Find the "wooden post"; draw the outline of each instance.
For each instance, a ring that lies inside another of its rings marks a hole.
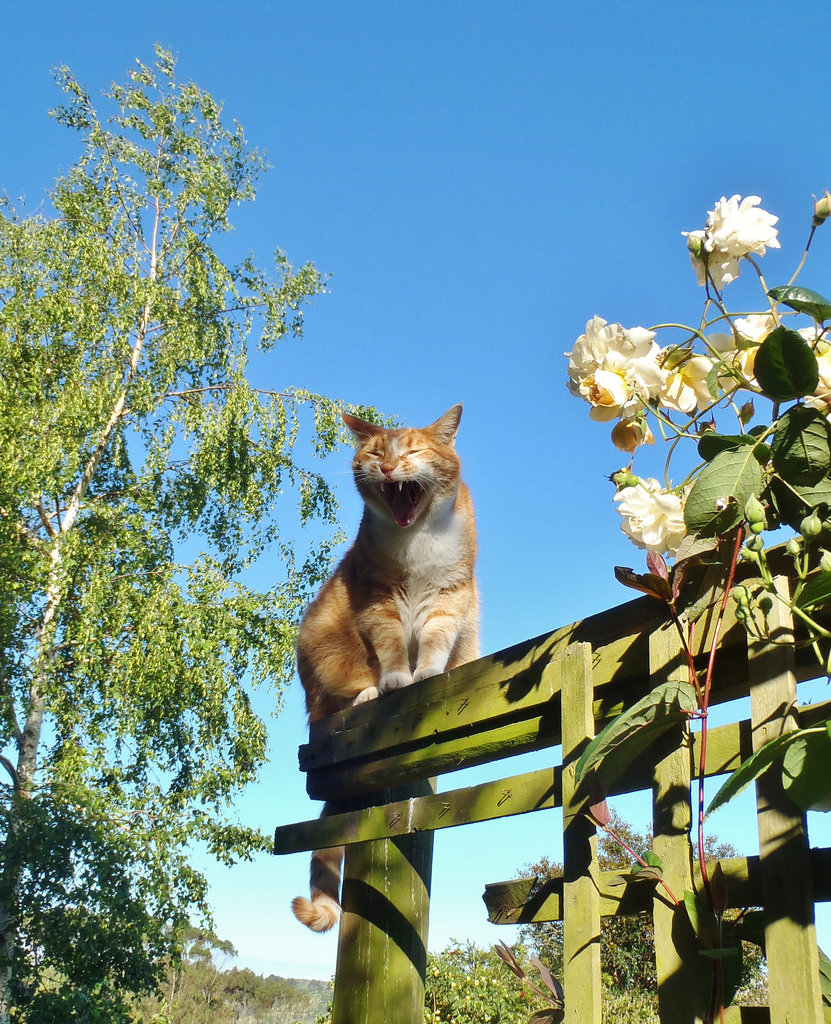
[[[422,1024],[424,1013],[424,991],[433,843],[433,832],[424,832],[349,845],[345,852],[342,891],[342,906],[331,1024]],[[434,792],[432,782],[428,780],[404,791],[390,792],[387,801]]]
[[[562,727],[562,780],[564,847],[563,913],[565,1020],[572,1024],[601,1024],[600,917],[595,828],[584,812],[586,803],[585,794],[576,795],[575,786],[576,763],[586,744],[594,735],[592,669],[592,647],[587,642],[568,647],[561,658]]]
[[[805,817],[784,793],[780,769],[775,765],[756,782],[758,827],[771,1024],[819,1024],[823,1021],[809,849]],[[776,600],[768,617],[771,642],[749,644],[749,670],[753,751],[774,737],[797,728],[792,623],[788,607]],[[781,586],[787,586],[786,580],[776,581]]]
[[[685,890],[692,890],[690,834],[691,818],[690,790],[691,784],[691,754],[688,725],[681,725],[676,731],[677,742],[670,753],[657,763],[654,770],[653,807],[654,851],[662,859],[664,880],[677,899],[681,902]],[[683,905],[675,906],[662,887],[656,887],[653,905],[653,915],[660,1019],[670,1024],[693,1024],[703,1019],[699,978],[699,952],[693,931]],[[688,680],[688,672],[678,637],[670,625],[653,631],[649,639],[650,678],[652,687],[673,679]]]

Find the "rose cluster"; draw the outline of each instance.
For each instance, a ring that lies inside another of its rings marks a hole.
[[[650,413],[672,428],[672,415],[677,413],[694,420],[741,389],[753,393],[760,390],[754,375],[754,360],[763,340],[779,325],[774,310],[733,319],[723,316],[731,330],[707,334],[691,329],[691,337],[679,345],[659,347],[655,331],[639,327],[627,328],[594,315],[568,355],[568,391],[590,404],[590,417],[600,422],[614,422],[611,439],[618,449],[633,454],[640,445],[655,443],[647,417]],[[704,230],[684,232],[699,283],[719,291],[739,275],[741,259],[764,255],[768,247],[779,247],[775,217],[759,207],[760,197],[735,195],[718,201],[709,213]],[[625,471],[615,496],[622,519],[622,531],[639,546],[658,553],[674,555],[684,536],[684,503],[689,486],[663,487],[655,479],[641,479]],[[819,367],[819,383],[812,402],[824,408],[831,406],[831,346],[817,335],[815,326],[798,332],[813,346]],[[702,353],[693,351],[694,340],[701,341]]]

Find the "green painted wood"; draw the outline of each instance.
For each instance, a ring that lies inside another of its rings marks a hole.
[[[530,640],[381,698],[378,705],[368,701],[311,724],[309,743],[300,748],[300,766],[305,771],[367,757],[430,740],[436,731],[449,735],[455,729],[487,729],[512,716],[528,717],[532,709],[546,702],[556,689],[556,679],[546,691],[545,673],[556,671],[556,654],[579,642],[590,642],[593,648],[594,710],[598,724],[614,716],[641,695],[643,679],[648,672],[648,634],[662,624],[666,616],[657,602],[643,598]],[[723,686],[714,689],[730,698],[743,687],[736,684],[736,668],[746,661],[745,647],[737,642],[745,635],[740,626],[725,629],[722,661],[725,666]],[[703,630],[698,645],[704,650],[705,635]],[[627,688],[633,692],[627,701]]]
[[[525,878],[489,884],[482,897],[487,907],[489,922],[497,924],[514,924],[537,923],[562,920],[562,876],[546,882],[533,890],[534,879]],[[629,915],[652,911],[656,888],[654,883],[633,880],[621,885],[621,873],[618,869],[597,872],[596,880],[601,918]],[[719,862],[727,883],[730,907],[753,907],[759,905],[761,898],[758,857],[738,857],[709,862],[710,871]],[[829,855],[817,870],[822,871],[831,865],[831,850]],[[696,870],[694,876],[696,887],[700,886],[700,871]]]
[[[808,840],[804,817],[784,794],[780,772],[768,771],[757,781],[757,815],[765,928],[766,954],[769,973],[769,1002],[772,1024],[819,1024],[823,1019],[815,927]],[[754,750],[776,736],[796,728],[796,685],[790,615],[785,606],[777,600],[769,616],[771,642],[750,643],[749,671]],[[780,580],[778,584],[784,588],[787,582]]]
[[[584,738],[643,695],[647,688],[679,669],[669,630],[661,629],[664,611],[657,602],[641,598],[384,698],[343,712],[314,725],[301,757],[313,795],[377,803],[380,789],[556,743],[575,722],[561,666],[583,678]],[[274,849],[285,851],[346,841],[344,919],[339,948],[339,980],[335,1024],[375,1020],[420,1020],[429,876],[428,847],[433,829],[553,806],[559,802],[557,768],[437,795],[422,795],[277,830]],[[689,879],[683,792],[693,773],[689,755],[697,753],[698,737],[687,737],[672,751],[673,736],[655,744],[616,785],[614,792],[627,792],[650,785],[653,765],[658,763],[654,788],[656,849],[679,889],[684,872],[678,839],[681,834]],[[691,1018],[690,937],[660,897],[654,898],[663,1020],[682,1023]],[[732,770],[755,748],[773,719],[759,710],[760,685],[771,668],[755,650],[751,663],[757,695],[753,723],[733,723],[710,731],[706,775]],[[553,881],[516,909],[504,892],[497,902],[500,920],[572,919],[573,936],[587,917],[585,902],[570,889],[585,877]],[[751,680],[745,632],[728,617],[714,682],[713,705],[746,692]],[[736,858],[724,863],[731,905],[760,904],[762,864],[758,858]],[[615,888],[606,873],[595,876],[592,894],[598,914],[633,913],[644,904],[644,889],[632,884]],[[782,831],[781,807],[765,792],[759,829],[770,833],[762,844],[768,894]],[[797,1017],[759,1015],[759,1011],[728,1009],[725,1021],[803,1020],[799,980],[782,982],[778,1005],[797,1007]],[[831,850],[807,851],[809,867],[799,872],[815,878],[817,898],[831,899]],[[786,974],[795,959],[786,920],[793,909],[772,910],[768,934],[786,955]],[[787,684],[819,674],[810,653],[791,645]],[[594,975],[592,937],[584,945],[583,976]],[[799,709],[804,725],[827,712],[827,706]],[[595,1020],[595,985],[587,1008],[571,1020]],[[586,851],[572,813],[569,844]],[[809,1001],[818,985],[809,965],[803,972]],[[665,953],[667,936],[680,950],[674,969]],[[699,622],[698,650],[708,649],[707,622]],[[813,914],[810,899],[797,909],[797,917]],[[574,811],[574,794],[564,776],[568,808]],[[578,644],[593,642],[591,664]],[[800,927],[802,945],[810,945],[810,928]],[[586,991],[573,973],[571,990]],[[597,935],[591,920],[586,934]]]
[[[483,895],[489,919],[494,924],[513,924],[536,923],[562,920],[562,877],[543,883],[532,893],[534,878],[523,878],[488,884]],[[600,902],[600,917],[606,917],[638,913],[651,910],[655,891],[654,883],[630,882],[620,886],[620,871],[601,871],[596,878]],[[761,880],[760,858],[754,855],[708,861],[708,871],[711,875],[716,863],[720,864],[727,889],[727,906],[731,908],[751,908],[761,906],[763,900]],[[810,851],[810,867],[815,899],[819,901],[831,901],[831,848],[815,848]],[[693,879],[696,890],[701,888],[700,868],[697,863],[693,867]]]
[[[278,827],[275,831],[274,853],[284,854],[444,828],[561,806],[560,767],[554,767],[529,772],[474,786],[331,815],[300,823]]]
[[[308,772],[307,790],[314,798],[336,800],[345,796],[365,793],[559,743],[559,685],[554,654],[592,635],[604,641],[594,649],[593,672],[595,681],[594,714],[597,728],[643,695],[648,669],[648,635],[633,630],[658,628],[661,622],[658,603],[646,598],[579,622],[387,696],[344,711],[313,724],[309,742],[300,748],[301,767]],[[748,666],[742,627],[729,626],[718,658],[712,704],[746,693]],[[648,784],[634,771],[631,786]],[[725,771],[736,761],[733,754],[721,764]],[[702,628],[697,645],[702,649],[707,635]],[[815,664],[805,675],[818,675]]]
[[[402,834],[408,822],[412,829],[441,828],[561,806],[559,769],[544,769],[509,777],[499,781],[409,800],[404,804],[384,808],[373,807],[278,827],[275,831],[274,853],[283,854]],[[734,769],[752,753],[751,724],[749,720],[739,723],[729,723],[709,731],[706,771],[708,778]],[[653,771],[651,758],[642,758],[617,780],[609,795],[616,795],[651,788]],[[435,749],[427,759],[408,765],[410,773],[426,771],[436,774],[443,755]],[[814,721],[831,710],[831,701],[801,709],[800,721]],[[480,749],[478,745],[462,752],[456,743],[452,763],[457,768],[460,757],[467,763]],[[693,764],[697,767],[700,736],[692,736]],[[504,738],[500,732],[486,738],[490,747]],[[396,782],[403,770],[390,769],[387,779]],[[342,795],[347,783],[341,778],[337,795]],[[374,779],[375,768],[369,774]],[[660,751],[660,743],[653,750]]]
[[[398,750],[387,756],[378,755],[309,772],[307,776],[307,791],[312,798],[330,800],[377,791],[387,785],[400,786],[421,778],[439,775],[518,754],[553,746],[559,742],[559,728],[553,705],[550,710],[529,719],[478,730],[469,734],[448,738],[434,733],[427,741],[410,749]]]
[[[551,651],[561,641],[556,632],[514,647],[381,697],[377,703],[367,702],[311,724],[309,744],[300,748],[300,767],[307,772],[323,766],[372,757],[381,752],[410,747],[438,733],[451,737],[454,733],[488,729],[505,722],[529,717],[560,690],[556,662],[551,662]]]
[[[730,1006],[724,1010],[723,1019],[724,1024],[769,1024],[770,1020],[770,1013],[768,1007],[750,1007]]]
[[[596,883],[597,864],[595,828],[586,814],[586,796],[576,791],[575,774],[577,760],[594,734],[592,671],[592,650],[590,644],[574,644],[561,657],[563,770],[562,774],[564,871],[562,900],[563,918],[564,989],[566,998],[565,1019],[570,1024],[601,1024],[600,922],[599,899]]]
[[[345,852],[341,901],[343,910],[340,926],[331,1024],[422,1024],[424,1012],[424,993],[433,839],[431,831],[389,839],[353,844]],[[419,786],[423,791],[431,787],[426,781]]]
[[[335,800],[358,793],[370,793],[379,789],[382,783],[397,785],[547,746],[555,745],[560,739],[558,721],[551,710],[530,719],[481,730],[446,740],[441,733],[432,733],[430,741],[406,751],[397,750],[388,756],[342,764],[310,773],[308,789],[314,798]],[[707,778],[733,770],[752,753],[751,722],[747,721],[722,725],[709,731],[706,770]],[[641,759],[619,778],[610,791],[611,796],[650,788],[652,783],[652,763],[647,759]],[[808,724],[829,715],[831,700],[798,709],[800,722]],[[697,771],[700,733],[692,735],[694,767]],[[515,803],[510,813],[524,813]],[[662,745],[660,739],[655,748],[659,752]],[[664,740],[663,747],[668,748],[670,740]]]
[[[690,791],[692,768],[690,755],[689,726],[685,724],[673,730],[674,740],[671,751],[654,766],[653,809],[654,850],[663,862],[663,878],[677,900],[682,901],[684,890],[692,888],[689,840],[691,818]],[[695,1024],[702,1016],[698,947],[683,905],[674,905],[661,886],[654,889],[653,915],[660,1018],[669,1024]],[[675,629],[668,626],[654,632],[650,637],[651,687],[673,679],[688,680],[688,673]]]

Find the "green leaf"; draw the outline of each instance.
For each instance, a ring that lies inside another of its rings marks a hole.
[[[831,478],[823,477],[814,485],[801,485],[791,484],[776,475],[771,481],[770,488],[771,497],[778,514],[782,521],[797,529],[802,519],[811,512],[817,510],[821,511],[821,518],[824,518],[826,511],[831,508]]]
[[[831,795],[831,740],[826,728],[816,731],[799,731],[796,738],[788,747],[784,755],[782,775],[784,787],[788,795],[801,809],[830,810],[829,799]]]
[[[822,572],[809,578],[795,599],[793,604],[806,612],[823,605],[831,599],[831,574]]]
[[[707,809],[706,814],[708,816],[742,792],[749,784],[758,778],[776,761],[782,757],[790,744],[794,742],[799,735],[798,730],[775,738],[755,752],[732,773],[718,791]]]
[[[822,1001],[825,1006],[831,1006],[831,961],[819,946],[817,948],[818,952],[821,990],[822,994]]]
[[[534,1012],[528,1020],[528,1024],[559,1024],[563,1021],[565,1013],[564,1009],[557,1008],[544,1009]]]
[[[718,926],[715,916],[708,906],[703,895],[686,889],[683,895],[684,905],[692,927],[702,951],[718,948],[719,934]]]
[[[831,302],[816,292],[811,290],[795,286],[779,286],[769,290],[768,294],[774,301],[779,302],[799,312],[806,313],[816,320],[821,322],[831,318]]]
[[[614,566],[614,574],[619,583],[627,587],[647,594],[660,600],[668,602],[672,596],[670,584],[666,579],[653,573],[637,574],[629,567]]]
[[[663,871],[663,861],[653,850],[649,849],[644,852],[642,856],[647,865]]]
[[[759,385],[765,395],[775,401],[786,401],[813,394],[820,378],[816,357],[809,344],[794,330],[779,326],[767,335],[759,347],[754,363],[754,374]]]
[[[714,960],[723,960],[730,957],[741,957],[741,949],[738,947],[721,948],[703,949],[699,951],[701,956]]]
[[[735,450],[747,445],[758,444],[757,439],[750,434],[723,435],[709,429],[700,438],[698,444],[698,453],[705,461],[710,462],[719,454],[724,451]],[[764,448],[767,453],[767,446],[759,446]],[[760,461],[764,461],[763,457]]]
[[[688,532],[702,536],[712,536],[727,533],[742,521],[747,500],[753,495],[758,496],[762,486],[762,470],[751,447],[746,446],[739,450],[723,451],[701,470],[686,500],[684,512],[685,522]]]
[[[771,456],[774,468],[781,478],[792,484],[809,486],[814,485],[831,469],[831,430],[825,416],[817,410],[804,405],[791,408],[779,420],[771,447]]]
[[[609,785],[660,735],[672,726],[688,719],[698,708],[695,688],[689,682],[671,681],[657,687],[625,712],[607,725],[590,743],[576,765],[576,779],[578,783],[591,772],[603,790],[608,791]]]

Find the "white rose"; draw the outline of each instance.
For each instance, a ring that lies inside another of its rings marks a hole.
[[[659,400],[661,406],[686,414],[704,410],[714,402],[707,386],[708,378],[714,364],[714,359],[704,356],[693,356],[670,372]]]
[[[619,503],[618,510],[623,520],[620,528],[638,547],[661,554],[674,555],[685,535],[684,511],[684,497],[673,492],[664,490],[656,479],[639,479],[637,484],[618,489],[613,499]]]
[[[708,269],[710,278],[717,289],[721,291],[726,284],[730,283],[738,277],[740,272],[738,261],[727,253],[716,251],[709,251],[705,246],[705,232],[701,230],[681,233],[688,238],[688,246],[691,263],[696,274],[698,284],[702,286],[706,285]]]
[[[767,246],[779,248],[778,231],[773,226],[779,219],[758,207],[761,200],[756,196],[742,197],[735,195],[728,200],[723,196],[715,205],[715,209],[709,212],[705,229],[681,233],[687,237],[691,260],[700,286],[706,284],[708,276],[718,291],[740,275],[739,259],[750,254],[764,255]]]
[[[818,384],[813,395],[805,399],[805,403],[827,414],[831,408],[831,345],[822,337],[818,327],[814,325],[810,327],[799,329],[798,333],[812,346],[816,357],[819,374]]]
[[[756,345],[760,344],[777,325],[776,319],[772,313],[751,314],[743,318],[738,318],[734,321],[734,325],[741,338]]]
[[[743,199],[737,194],[728,199],[723,197],[716,203],[714,211],[710,211],[705,231],[705,246],[710,251],[717,250],[737,259],[752,253],[764,256],[767,246],[779,248],[780,244],[777,237],[778,232],[773,226],[779,219],[756,206],[762,201],[758,196],[748,196]]]
[[[586,333],[578,338],[569,357],[567,385],[571,393],[586,400],[592,407],[590,415],[594,420],[607,421],[615,418],[630,419],[636,416],[647,402],[661,392],[667,375],[658,362],[660,348],[654,340],[655,333],[640,327],[625,329],[618,323],[610,324],[596,315],[586,324]]]

